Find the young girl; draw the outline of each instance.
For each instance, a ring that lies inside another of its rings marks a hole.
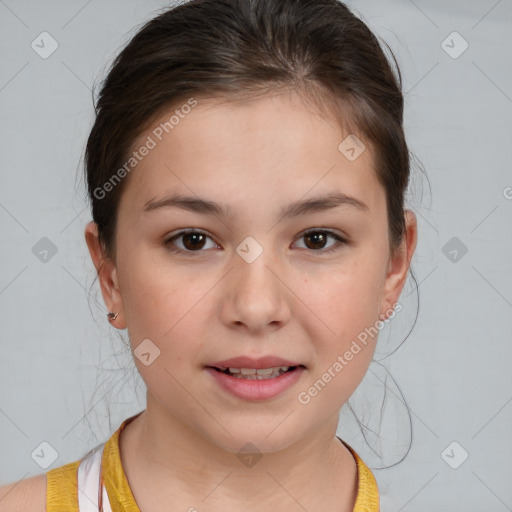
[[[248,510],[356,512],[380,510],[376,478],[351,446],[336,436],[339,411],[363,378],[372,359],[381,325],[394,315],[416,245],[417,228],[414,214],[403,206],[409,178],[409,155],[402,124],[403,104],[399,72],[396,78],[374,34],[337,0],[193,0],[168,10],[146,24],[117,57],[101,89],[86,152],[86,173],[93,220],[85,228],[85,239],[97,271],[111,326],[128,331],[134,361],[147,387],[147,409],[125,420],[108,441],[79,460],[46,472],[45,502],[40,494],[32,499],[48,512],[99,511],[130,512]]]

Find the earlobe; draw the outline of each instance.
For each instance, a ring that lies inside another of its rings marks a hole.
[[[125,324],[122,303],[117,274],[117,270],[115,264],[107,257],[98,237],[98,229],[96,224],[92,221],[85,226],[85,237],[89,252],[97,273],[103,298],[107,308],[107,317],[111,324],[120,329],[125,329]],[[114,315],[108,315],[111,311]]]

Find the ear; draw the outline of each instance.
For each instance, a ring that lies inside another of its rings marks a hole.
[[[93,262],[97,272],[103,298],[108,310],[118,314],[115,320],[109,322],[119,329],[125,329],[126,325],[121,295],[120,293],[116,267],[114,262],[106,256],[104,249],[99,242],[97,224],[92,221],[85,226],[85,239]]]
[[[393,306],[398,300],[406,280],[412,257],[416,247],[417,239],[417,220],[413,210],[405,210],[405,235],[400,246],[396,249],[395,253],[390,259],[384,285],[381,304],[380,315],[381,320],[386,319],[391,313]]]

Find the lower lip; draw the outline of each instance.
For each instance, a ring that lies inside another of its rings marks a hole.
[[[210,373],[223,389],[238,397],[243,399],[256,401],[269,399],[277,396],[294,385],[300,378],[305,368],[303,367],[298,367],[294,370],[274,378],[268,379],[248,379],[233,377],[225,373],[216,370],[208,366],[206,370]]]

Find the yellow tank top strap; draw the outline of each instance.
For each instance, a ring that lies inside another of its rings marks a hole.
[[[356,451],[343,441],[342,442],[351,452],[356,460],[358,472],[358,491],[355,504],[352,512],[380,512],[379,493],[377,483],[373,474],[356,452]]]
[[[46,472],[47,482],[46,507],[46,512],[79,512],[77,481],[77,472],[80,461],[76,461]]]
[[[113,512],[140,512],[132,493],[123,468],[120,454],[119,443],[119,437],[121,432],[127,424],[140,414],[140,413],[125,420],[118,429],[105,444],[102,461],[103,470],[103,480]]]

